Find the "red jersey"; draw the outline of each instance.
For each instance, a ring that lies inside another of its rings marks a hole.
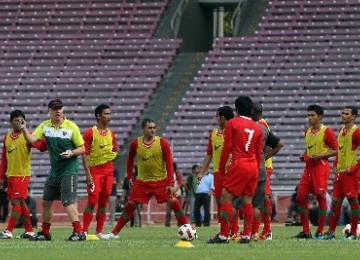
[[[257,161],[258,169],[260,164],[263,144],[263,134],[261,129],[259,125],[251,119],[243,116],[239,116],[228,121],[225,128],[223,149],[221,154],[219,170],[219,174],[225,174],[225,166],[227,162],[230,152],[232,156],[231,163],[242,161],[242,162],[253,161]]]

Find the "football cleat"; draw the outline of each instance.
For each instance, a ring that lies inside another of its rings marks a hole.
[[[35,235],[35,233],[33,232],[29,232],[25,231],[24,233],[20,235],[20,238],[23,239],[29,239],[34,237]]]
[[[312,239],[312,234],[310,233],[305,233],[302,231],[300,232],[296,235],[291,238],[302,239]]]
[[[1,237],[3,239],[12,239],[13,237],[13,236],[12,232],[8,231],[9,230],[4,230],[3,232],[2,230]]]
[[[256,242],[261,239],[260,238],[260,237],[258,233],[254,233],[256,234],[251,234],[250,239],[252,241]]]
[[[260,240],[267,240],[271,241],[272,239],[272,232],[268,232],[270,233],[262,233],[259,237]]]
[[[351,234],[347,235],[349,236],[345,236],[340,239],[342,240],[346,240],[344,241],[349,240],[357,240],[357,237]]]
[[[40,231],[34,236],[29,238],[29,240],[34,241],[51,241],[51,237],[50,233],[49,235],[44,234],[42,231]]]
[[[219,234],[217,234],[217,235],[213,237],[208,239],[207,243],[209,244],[224,243],[229,243],[229,240],[227,238],[223,239],[220,238]]]
[[[110,233],[103,235],[103,238],[102,239],[106,240],[110,240],[119,239],[119,236],[114,234],[110,232]]]
[[[322,239],[323,240],[331,240],[335,239],[335,235],[333,233],[327,232],[323,234]]]
[[[239,239],[239,243],[244,244],[250,243],[251,239],[249,236],[242,236],[240,240]]]
[[[318,240],[323,240],[323,234],[319,232],[316,232],[314,236],[315,239]]]
[[[109,236],[106,235],[108,234],[98,233],[96,235],[99,239],[104,240],[109,240],[110,239]]]
[[[79,233],[81,234],[73,232],[71,236],[68,239],[68,241],[70,241],[74,242],[86,240],[86,235],[83,233]]]

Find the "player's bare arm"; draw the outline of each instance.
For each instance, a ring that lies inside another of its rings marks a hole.
[[[92,175],[91,175],[88,162],[87,155],[83,154],[82,157],[82,162],[86,177],[86,184],[88,185],[92,185],[93,183]]]

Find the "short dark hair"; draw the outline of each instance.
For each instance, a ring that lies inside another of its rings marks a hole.
[[[261,117],[263,112],[263,107],[261,103],[259,102],[253,102],[252,111],[252,117],[255,118],[255,117],[261,119],[258,117]]]
[[[24,118],[22,119],[25,119],[25,115],[23,111],[19,110],[15,110],[11,112],[10,115],[10,122],[15,118],[20,117],[20,116]]]
[[[242,95],[238,97],[237,97],[235,101],[235,106],[239,115],[250,117],[253,105],[253,103],[250,97],[248,96]]]
[[[355,115],[357,118],[358,114],[358,109],[354,106],[346,106],[345,109],[351,109],[352,116],[353,115]]]
[[[199,165],[195,164],[192,166],[192,171],[194,171],[198,166]]]
[[[219,116],[223,116],[226,120],[230,120],[230,119],[234,118],[234,116],[233,109],[229,106],[222,106],[217,109],[217,112]]]
[[[142,130],[143,129],[146,127],[147,123],[154,123],[154,120],[150,118],[144,118],[141,123]]]
[[[95,108],[95,112],[94,112],[96,120],[98,121],[97,115],[101,115],[103,111],[103,110],[108,109],[110,109],[110,106],[106,104],[102,104],[100,105]]]
[[[318,105],[309,105],[307,109],[307,111],[315,111],[316,114],[320,116],[324,116],[324,111],[323,107],[322,107]]]

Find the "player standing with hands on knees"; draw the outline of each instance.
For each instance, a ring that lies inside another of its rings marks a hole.
[[[188,224],[188,219],[181,207],[180,203],[176,197],[176,189],[174,188],[173,161],[170,147],[167,140],[159,136],[156,136],[156,124],[151,118],[145,118],[141,123],[143,135],[133,140],[130,146],[127,162],[127,175],[131,189],[128,202],[125,206],[124,211],[116,225],[109,234],[105,235],[109,239],[114,239],[118,238],[118,234],[127,222],[131,220],[135,210],[139,204],[147,204],[152,196],[155,196],[158,203],[162,203],[167,202],[173,210],[180,225]],[[136,181],[134,181],[133,170],[135,157],[137,157],[138,176]]]
[[[232,212],[232,198],[241,196],[243,205],[243,212],[245,221],[240,243],[249,243],[253,219],[253,212],[252,199],[256,188],[263,144],[263,135],[260,126],[250,118],[253,105],[251,98],[247,96],[239,96],[235,101],[235,105],[238,116],[228,121],[225,128],[223,149],[221,155],[219,169],[219,173],[222,178],[222,194],[220,200],[221,205],[220,220],[220,233],[214,237],[209,239],[206,243],[228,243],[229,227],[229,222]],[[231,161],[225,175],[225,167],[231,153]]]
[[[111,119],[111,114],[110,107],[104,103],[95,108],[95,117],[97,121],[97,125],[87,129],[83,136],[85,143],[85,154],[81,156],[86,176],[88,199],[83,216],[83,231],[86,236],[93,217],[93,212],[97,203],[98,205],[96,216],[97,223],[96,228],[96,234],[98,238],[103,239],[103,229],[106,218],[106,208],[109,197],[111,194],[114,181],[114,167],[113,160],[116,158],[118,149],[114,132],[107,127]]]
[[[45,138],[49,153],[51,169],[44,185],[42,201],[42,230],[36,234],[35,238],[29,240],[42,241],[46,241],[51,240],[50,228],[51,226],[52,208],[54,200],[60,200],[65,208],[71,221],[73,228],[73,234],[67,239],[70,241],[80,241],[85,239],[85,236],[83,235],[76,202],[77,200],[77,189],[79,166],[79,162],[77,156],[84,153],[84,142],[78,126],[73,122],[64,117],[63,102],[59,99],[54,99],[49,102],[48,107],[48,111],[50,118],[39,125],[32,134],[27,129],[25,120],[20,121],[20,126],[26,140],[31,144]]]
[[[305,131],[305,140],[306,150],[300,157],[301,161],[305,162],[305,167],[304,172],[298,184],[297,199],[302,226],[303,230],[292,238],[303,239],[308,239],[312,238],[309,223],[309,218],[308,197],[310,193],[315,194],[319,205],[318,227],[315,236],[316,239],[321,239],[323,234],[323,228],[326,221],[327,209],[326,198],[328,182],[328,178],[330,173],[329,158],[337,154],[337,141],[333,130],[321,123],[324,115],[324,111],[322,107],[318,105],[310,105],[307,109],[307,116],[310,127]]]

